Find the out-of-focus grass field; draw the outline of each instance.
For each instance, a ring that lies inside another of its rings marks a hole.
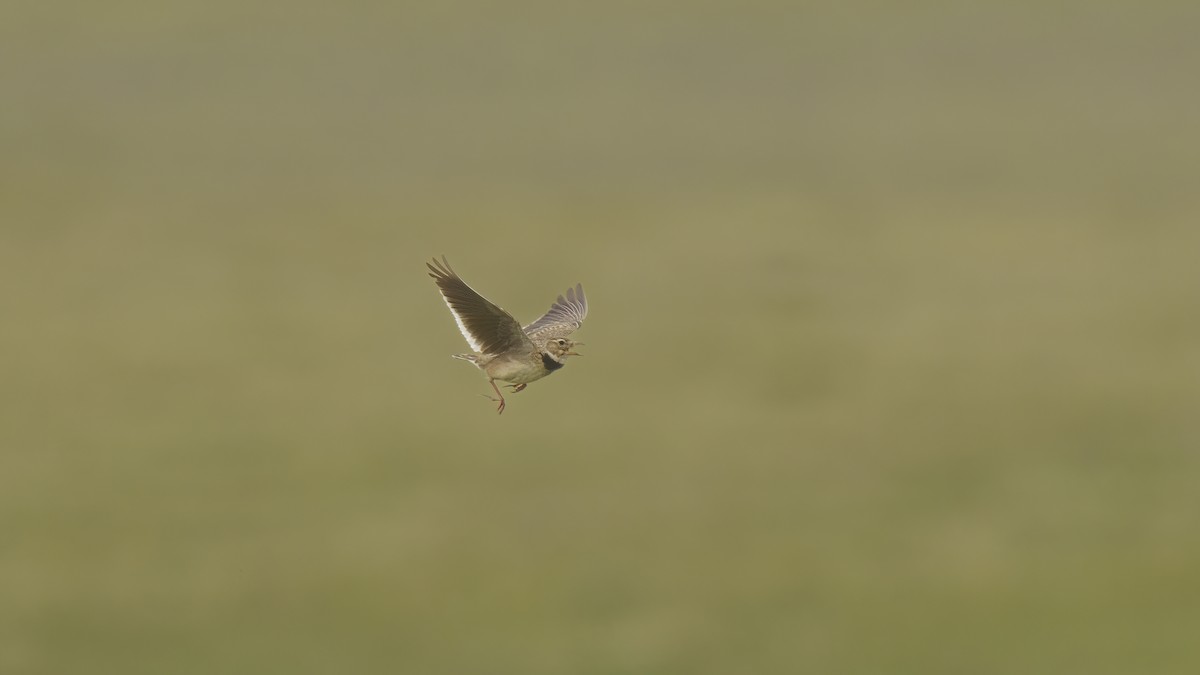
[[[6,675],[276,673],[553,674],[910,673],[1197,673],[1200,624],[1200,108],[1198,10],[1192,3],[795,3],[439,4],[159,3],[21,3],[6,10],[0,34],[0,671]],[[592,303],[583,358],[517,396],[498,418],[478,372],[447,357],[465,347],[422,265],[443,252],[468,281],[526,321],[579,280]]]

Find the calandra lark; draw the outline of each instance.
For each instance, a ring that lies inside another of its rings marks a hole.
[[[529,383],[542,378],[563,367],[566,356],[578,356],[573,347],[583,344],[566,338],[582,325],[588,310],[586,297],[580,284],[566,291],[566,297],[560,296],[543,316],[523,328],[513,316],[475,291],[456,274],[444,257],[426,264],[443,298],[473,353],[455,355],[453,357],[469,361],[483,371],[497,395],[498,414],[505,410],[505,400],[494,381],[508,382],[514,393],[522,391]]]

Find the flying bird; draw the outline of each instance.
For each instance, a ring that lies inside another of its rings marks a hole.
[[[566,337],[581,327],[589,309],[581,283],[559,296],[546,313],[535,321],[524,327],[510,314],[475,291],[456,274],[443,255],[441,262],[435,258],[427,267],[462,334],[473,352],[452,356],[472,363],[486,375],[498,398],[486,397],[498,403],[497,413],[502,414],[505,409],[505,400],[496,384],[497,380],[508,383],[514,393],[522,391],[529,383],[540,379],[562,368],[567,357],[580,355],[573,348],[584,343],[572,341]]]

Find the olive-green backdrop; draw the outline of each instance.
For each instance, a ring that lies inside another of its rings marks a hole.
[[[0,672],[11,675],[397,673],[418,675],[1055,674],[1197,673],[1200,623],[1200,103],[1198,6],[1184,2],[946,3],[599,2],[343,3],[122,1],[10,5],[0,29]],[[517,395],[498,418],[479,373],[447,356],[466,348],[423,267],[441,253],[478,289],[527,322],[569,286],[583,281],[591,303],[581,359]]]

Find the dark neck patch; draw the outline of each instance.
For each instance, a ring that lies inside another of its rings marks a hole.
[[[552,372],[561,368],[565,365],[564,364],[555,360],[547,353],[543,352],[541,356],[543,364],[547,371]]]

